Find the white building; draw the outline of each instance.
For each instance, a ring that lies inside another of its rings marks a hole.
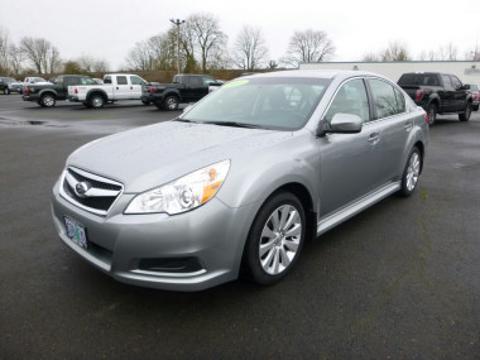
[[[385,76],[396,82],[403,73],[412,72],[437,72],[453,74],[457,75],[464,83],[471,84],[480,84],[480,61],[415,61],[393,62],[360,62],[332,62],[310,63],[300,64],[300,69],[311,70],[317,69],[358,70],[374,72]]]

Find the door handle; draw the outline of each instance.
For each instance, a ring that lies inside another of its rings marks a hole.
[[[375,133],[371,133],[368,138],[368,142],[372,145],[373,145],[377,144],[380,140],[380,134],[377,132],[373,132]]]
[[[119,87],[117,85],[116,90],[119,90]]]

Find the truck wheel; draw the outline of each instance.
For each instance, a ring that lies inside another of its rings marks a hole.
[[[88,102],[91,108],[98,109],[103,107],[105,103],[105,100],[103,96],[99,94],[94,94],[89,98]]]
[[[51,94],[45,94],[41,96],[40,101],[41,106],[47,108],[54,107],[56,103],[56,101],[55,97]]]
[[[471,114],[472,110],[472,106],[470,102],[468,102],[464,112],[460,114],[459,115],[459,120],[462,121],[469,121]]]
[[[8,87],[4,90],[4,94],[6,95],[10,95],[11,93],[9,88]]]
[[[142,103],[146,106],[148,106],[152,103],[150,101],[146,100],[142,100]]]
[[[166,110],[173,111],[178,110],[179,102],[179,100],[177,96],[175,96],[171,95],[166,97],[163,102],[163,108]]]
[[[436,104],[430,104],[427,109],[428,118],[428,122],[430,126],[434,124],[436,120],[438,110]]]

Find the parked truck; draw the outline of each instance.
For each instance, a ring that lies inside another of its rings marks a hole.
[[[106,103],[112,102],[131,100],[142,100],[146,106],[150,103],[142,99],[142,88],[149,83],[137,75],[133,74],[107,74],[103,79],[103,84],[97,84],[69,86],[68,91],[68,100],[74,102],[82,102],[86,107],[99,109],[103,107]]]
[[[90,77],[82,75],[59,75],[50,82],[43,79],[35,81],[40,78],[26,78],[23,89],[23,100],[35,102],[42,107],[54,107],[57,101],[66,100],[68,95],[68,87],[74,85],[85,85],[94,84],[94,81]]]
[[[211,75],[197,74],[179,74],[174,76],[172,83],[144,86],[143,90],[142,101],[145,103],[153,103],[157,108],[172,111],[177,110],[180,103],[185,103],[196,102],[205,96],[215,87],[221,86],[223,82],[217,81]]]
[[[458,114],[460,121],[469,121],[472,110],[472,95],[469,90],[469,86],[463,84],[456,75],[432,72],[424,73],[406,73],[401,76],[397,84],[404,89],[417,105],[423,107],[428,114],[429,124],[433,125],[436,120],[437,114]]]

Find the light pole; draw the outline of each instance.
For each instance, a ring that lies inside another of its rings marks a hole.
[[[180,73],[180,26],[185,23],[185,20],[175,19],[171,18],[170,21],[172,24],[176,25],[177,29],[177,73]]]

